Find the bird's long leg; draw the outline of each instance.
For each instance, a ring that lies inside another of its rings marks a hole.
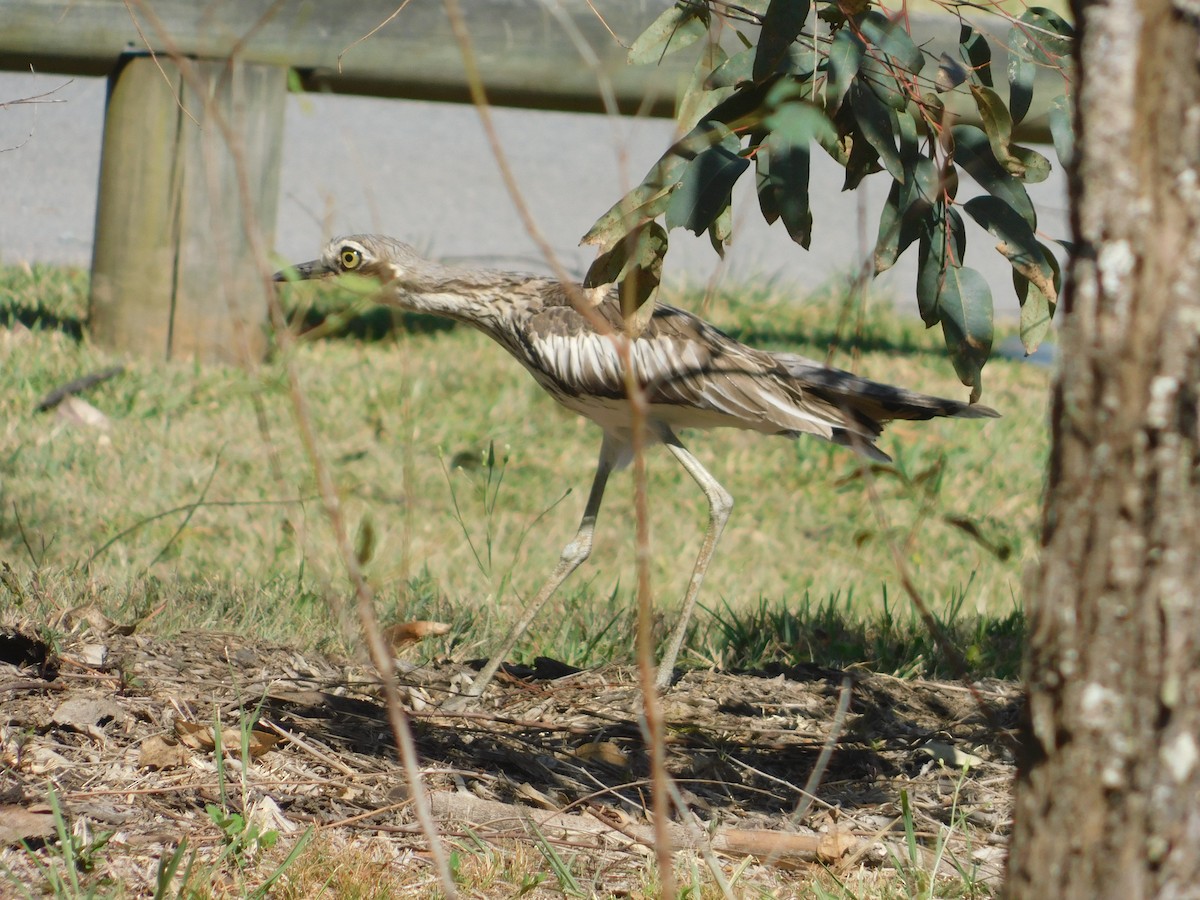
[[[698,554],[676,626],[660,663],[656,685],[660,691],[670,686],[675,663],[686,633],[687,626],[693,611],[710,561],[734,504],[733,497],[702,465],[683,445],[672,432],[663,438],[669,449],[704,492],[709,504],[709,521],[702,545]]]
[[[528,628],[541,609],[557,589],[590,554],[592,548],[594,527],[604,494],[608,478],[619,460],[623,445],[606,433],[601,448],[596,471],[580,525],[574,538],[563,550],[558,563],[547,581],[505,638],[501,646],[484,667],[466,692],[466,697],[479,697],[486,688],[519,638]]]

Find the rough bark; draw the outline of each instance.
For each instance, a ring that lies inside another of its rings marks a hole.
[[[1031,632],[1027,663],[1028,719],[1018,771],[1008,882],[1009,898],[1200,898],[1200,480],[1197,424],[1200,358],[1200,2],[1185,0],[1103,0],[1077,3],[1079,86],[1077,97],[1078,152],[1071,180],[1075,245],[1061,331],[1063,366],[1053,395],[1053,435],[1040,568],[1028,591]]]

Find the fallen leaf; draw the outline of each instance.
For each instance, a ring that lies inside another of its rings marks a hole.
[[[88,697],[81,697],[67,700],[58,706],[53,713],[51,719],[54,724],[92,737],[98,740],[104,739],[104,728],[111,723],[124,721],[127,717],[125,710],[117,703],[106,698]]]
[[[824,862],[835,862],[856,849],[858,845],[858,838],[848,831],[834,830],[820,836],[816,850],[818,859]]]
[[[620,768],[625,768],[629,766],[629,758],[616,743],[609,741],[592,741],[584,744],[576,748],[574,753],[577,758],[587,761],[599,762]]]
[[[55,833],[54,816],[49,807],[43,804],[32,806],[24,806],[8,805],[0,806],[0,846],[9,846],[24,840],[48,837]]]
[[[384,629],[383,634],[386,641],[396,648],[431,637],[444,635],[450,632],[451,624],[427,620],[415,620],[407,622],[396,623]]]
[[[189,756],[188,752],[184,746],[165,735],[153,735],[142,742],[139,753],[138,764],[139,768],[158,770],[181,767],[187,764]]]
[[[180,720],[175,722],[175,731],[181,742],[192,749],[212,752],[215,748],[214,732],[211,726]],[[277,734],[263,730],[255,729],[250,732],[248,744],[248,751],[251,758],[257,758],[273,748],[282,739]],[[238,756],[241,752],[242,743],[241,730],[233,725],[222,728],[221,739],[223,753],[228,756]]]
[[[560,808],[545,793],[535,788],[526,781],[517,786],[515,791],[516,795],[543,809],[556,811]]]

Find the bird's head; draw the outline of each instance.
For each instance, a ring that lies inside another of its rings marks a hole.
[[[293,265],[274,274],[273,280],[277,282],[315,279],[347,274],[352,274],[375,279],[384,284],[405,279],[422,260],[411,246],[382,235],[353,235],[336,238],[329,242],[318,259]]]

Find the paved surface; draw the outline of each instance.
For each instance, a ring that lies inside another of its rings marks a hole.
[[[276,248],[287,260],[311,259],[328,234],[376,230],[396,235],[437,255],[492,265],[532,269],[544,267],[505,190],[474,109],[463,106],[340,96],[289,96]],[[104,80],[0,73],[0,104],[52,90],[55,102],[0,107],[0,260],[90,263],[105,96]],[[579,236],[630,186],[638,182],[672,138],[673,124],[662,120],[610,119],[602,116],[495,109],[496,124],[527,203],[549,241],[575,271],[585,270],[593,251],[576,247]],[[706,240],[673,230],[666,277],[704,283],[719,271],[722,278],[772,277],[804,294],[824,282],[844,276],[872,250],[887,176],[868,178],[866,192],[841,193],[842,171],[817,151],[812,181],[815,233],[811,252],[793,245],[782,228],[763,225],[748,177],[735,197],[735,245],[722,265]],[[1009,266],[993,251],[988,235],[969,223],[967,264],[982,270],[992,285],[998,313],[1016,313]],[[1050,181],[1030,187],[1044,235],[1051,238],[1067,237],[1065,181],[1056,163]],[[915,247],[880,282],[902,306],[913,305]],[[972,195],[965,183],[959,197]]]

